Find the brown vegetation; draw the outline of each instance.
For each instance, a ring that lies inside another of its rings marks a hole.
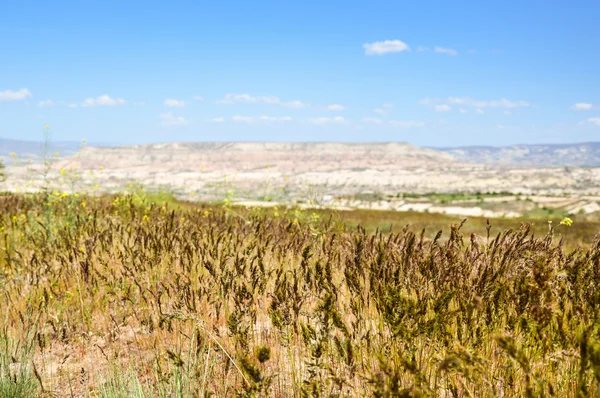
[[[493,235],[463,235],[460,224],[430,238],[411,227],[384,234],[349,228],[326,214],[307,214],[297,211],[259,211],[210,206],[156,204],[146,197],[86,198],[65,195],[11,196],[0,197],[0,281],[3,321],[0,346],[0,394],[79,396],[223,396],[399,396],[481,397],[492,396],[591,396],[600,392],[600,342],[598,312],[600,305],[600,244],[596,239],[585,249],[564,251],[551,232],[534,238],[527,226]]]

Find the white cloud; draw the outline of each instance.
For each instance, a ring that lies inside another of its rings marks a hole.
[[[513,101],[503,98],[499,100],[476,100],[469,97],[449,97],[447,98],[426,98],[419,101],[422,105],[435,106],[441,104],[456,105],[467,106],[477,108],[512,108],[527,107],[531,106],[527,101]]]
[[[333,111],[342,111],[346,108],[345,107],[339,104],[332,104],[327,107],[327,109]]]
[[[55,106],[56,104],[54,101],[49,99],[50,100],[45,100],[38,102],[37,106],[41,108],[50,107]]]
[[[381,124],[383,123],[381,119],[375,118],[364,118],[363,117],[362,122],[366,123]]]
[[[146,105],[146,102],[142,101],[140,102],[134,102],[133,105],[137,107],[141,107]]]
[[[467,51],[469,54],[473,54],[477,53],[477,50],[472,49]]]
[[[228,93],[224,98],[215,102],[222,104],[247,103],[259,103],[276,104],[280,104],[281,102],[279,98],[274,96],[252,96],[248,94],[234,94]]]
[[[71,103],[67,105],[69,106],[67,107],[72,108],[76,108],[79,106],[75,103]]]
[[[293,119],[289,116],[279,117],[261,116],[260,119],[262,121],[290,121]]]
[[[261,103],[279,105],[284,107],[293,108],[297,108],[295,109],[310,107],[310,104],[304,103],[298,100],[292,101],[281,101],[278,97],[274,96],[252,96],[248,94],[233,94],[229,93],[222,99],[216,101],[216,103],[221,104],[249,103],[254,104]]]
[[[379,108],[375,108],[377,109],[372,110],[376,113],[380,115],[385,115],[387,112],[383,109]]]
[[[385,105],[384,103],[382,107],[388,109],[390,109],[394,107],[394,105],[390,103],[386,103]]]
[[[236,122],[244,122],[249,123],[253,122],[253,117],[241,116],[235,116],[231,118],[233,119],[232,120]]]
[[[212,121],[213,122],[217,123],[221,123],[225,121],[226,120],[222,117],[215,117],[217,118],[213,118]]]
[[[417,48],[417,52],[425,52],[430,50],[430,48],[428,47],[422,46],[418,46]]]
[[[170,112],[166,112],[168,113],[164,113],[160,114],[159,118],[162,120],[162,124],[166,126],[180,126],[187,125],[188,121],[182,117],[180,116],[175,116]]]
[[[32,96],[31,92],[27,89],[26,88],[22,88],[17,91],[8,90],[2,91],[0,91],[0,101],[12,101],[23,100],[27,98]]]
[[[399,40],[387,40],[383,41],[363,44],[363,47],[366,55],[381,55],[385,54],[405,51],[409,49],[408,45],[403,42]]]
[[[449,105],[445,104],[440,104],[442,105],[437,105],[435,106],[435,110],[439,112],[444,112],[449,111],[453,108]]]
[[[462,114],[469,112],[463,108],[461,108],[460,111],[460,113],[464,113]]]
[[[435,46],[434,50],[436,53],[440,53],[452,56],[454,56],[458,55],[458,52],[455,50],[451,48],[447,48]]]
[[[300,101],[296,100],[294,101],[289,101],[281,103],[281,106],[289,108],[298,109],[310,107],[312,105],[305,103],[304,103]]]
[[[476,109],[476,113],[480,114],[484,114],[485,112],[481,109]]]
[[[405,121],[395,120],[391,120],[389,123],[394,126],[400,127],[403,128],[407,128],[422,127],[426,124],[425,123],[420,121],[415,121],[409,120]]]
[[[506,115],[510,115],[513,113],[510,111],[504,111],[504,114]]]
[[[204,97],[200,96],[193,96],[193,99],[197,101],[203,101],[204,99]]]
[[[588,118],[587,121],[594,124],[598,126],[600,126],[600,117],[594,117],[592,118]]]
[[[345,121],[346,120],[342,117],[338,116],[339,117],[332,117],[334,118],[326,117],[320,117],[309,119],[310,123],[319,125],[331,123],[341,123]]]
[[[571,109],[577,110],[581,110],[585,111],[593,109],[595,107],[591,104],[587,103],[577,103],[571,107],[573,108]]]
[[[169,107],[183,107],[185,106],[185,102],[183,100],[171,99],[165,99],[164,102],[164,106]]]
[[[126,101],[121,98],[112,98],[107,95],[102,95],[95,98],[90,97],[85,100],[81,105],[82,107],[105,106],[118,106],[125,105]]]

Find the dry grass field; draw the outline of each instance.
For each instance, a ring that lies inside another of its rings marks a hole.
[[[576,220],[571,228],[555,220],[550,229],[547,220],[535,220],[533,226],[521,225],[524,220],[493,220],[490,228],[484,219],[468,220],[463,226],[459,218],[421,213],[303,211],[296,209],[252,209],[183,203],[140,195],[93,197],[59,194],[8,195],[0,196],[0,397],[60,396],[85,397],[491,397],[544,396],[579,397],[599,395],[600,367],[600,243],[594,236],[600,224]]]

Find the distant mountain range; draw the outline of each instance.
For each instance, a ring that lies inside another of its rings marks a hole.
[[[586,143],[562,144],[545,144],[517,145],[501,147],[485,146],[475,146],[448,148],[434,148],[453,156],[457,161],[490,165],[547,167],[556,166],[583,166],[596,167],[600,166],[600,142],[590,142]]]
[[[226,156],[228,152],[239,153],[240,150],[275,152],[279,150],[295,152],[308,152],[318,156],[320,150],[328,152],[335,148],[334,152],[353,154],[358,150],[368,157],[370,153],[375,155],[381,151],[387,152],[391,149],[398,155],[409,158],[432,159],[435,155],[435,151],[441,152],[438,156],[445,162],[451,161],[450,156],[457,162],[512,167],[528,166],[533,167],[600,167],[600,142],[575,143],[571,144],[539,144],[504,146],[500,147],[486,146],[446,147],[417,148],[404,143],[363,143],[334,145],[336,143],[205,143],[173,143],[138,145],[123,147],[112,146],[113,149],[122,148],[130,155],[137,155],[143,158],[157,150],[172,149],[176,147],[179,154],[212,152],[214,156],[220,153]],[[8,161],[14,151],[20,159],[32,159],[35,163],[42,159],[44,150],[41,142],[0,138],[0,158]],[[80,150],[82,144],[75,142],[51,142],[46,149],[48,155],[53,156],[57,151],[61,158],[73,155]],[[168,150],[162,155],[169,154]]]
[[[80,143],[70,142],[50,142],[45,149],[42,142],[19,140],[0,138],[0,158],[3,158],[5,162],[9,161],[12,157],[12,152],[21,160],[30,159],[34,162],[39,162],[43,157],[45,152],[48,157],[52,158],[57,151],[61,157],[70,156],[74,154],[80,149],[81,145]]]

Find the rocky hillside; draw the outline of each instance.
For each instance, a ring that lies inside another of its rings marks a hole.
[[[286,173],[333,171],[334,170],[353,170],[358,171],[370,169],[387,170],[410,167],[433,167],[454,162],[451,155],[431,149],[421,148],[405,143],[259,143],[210,143],[169,143],[116,147],[87,147],[75,158],[68,160],[76,168],[91,169],[102,166],[107,169],[120,169],[158,171],[203,171],[238,172],[259,171],[267,168]]]

